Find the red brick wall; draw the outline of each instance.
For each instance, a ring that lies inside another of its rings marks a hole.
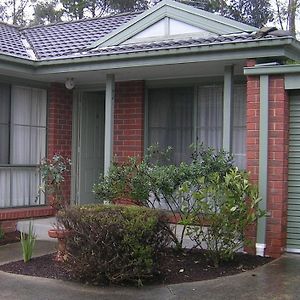
[[[258,184],[259,164],[259,115],[260,111],[259,107],[260,99],[260,81],[258,76],[247,76],[247,111],[246,120],[247,132],[246,146],[247,160],[247,169],[250,173],[250,178],[253,183]],[[246,247],[245,250],[249,253],[255,254],[256,230],[256,226],[254,225],[247,228],[246,235],[247,239],[251,241],[251,246]],[[247,62],[247,66],[252,66],[256,62],[252,60]]]
[[[286,245],[287,208],[288,188],[288,155],[289,133],[289,109],[288,96],[284,86],[284,76],[270,76],[269,87],[269,130],[268,177],[268,198],[267,209],[271,216],[267,218],[267,245],[266,254],[271,256],[276,257],[283,253]]]
[[[115,96],[114,130],[113,152],[116,157],[117,162],[123,162],[127,160],[129,156],[143,156],[144,146],[144,109],[145,85],[143,81],[132,81],[128,82],[120,82],[116,83]]]
[[[268,154],[268,189],[267,210],[269,215],[267,218],[266,247],[266,254],[274,257],[278,257],[283,253],[286,243],[287,205],[288,187],[288,148],[289,136],[288,132],[289,124],[289,115],[288,96],[284,88],[284,76],[269,76],[269,136],[268,143],[269,147]],[[250,172],[252,181],[258,183],[259,151],[259,104],[260,100],[259,81],[259,76],[247,76],[247,168]],[[248,238],[255,242],[256,236],[256,226],[252,226],[246,233]],[[255,248],[246,248],[247,251],[253,253]]]
[[[72,144],[72,103],[73,95],[72,91],[66,89],[63,84],[53,83],[48,92],[48,101],[49,99],[48,108],[48,157],[51,158],[55,154],[60,154],[67,158],[71,158]],[[66,176],[64,185],[63,190],[65,199],[70,200],[71,188],[71,175]]]
[[[2,229],[6,232],[12,232],[16,230],[16,224],[18,219],[33,218],[42,217],[46,216],[53,215],[54,211],[51,207],[34,207],[32,208],[21,208],[1,209],[0,212],[0,225]]]

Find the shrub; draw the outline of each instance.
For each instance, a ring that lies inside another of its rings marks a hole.
[[[160,151],[158,146],[153,146],[148,149],[148,153],[142,161],[135,157],[130,157],[127,163],[119,164],[114,164],[111,168],[107,176],[101,177],[100,182],[94,186],[94,192],[99,200],[113,200],[121,197],[130,198],[143,205],[149,207],[166,207],[171,213],[175,219],[178,219],[178,215],[183,228],[180,238],[168,227],[169,233],[173,241],[179,249],[182,248],[184,235],[192,213],[194,204],[193,191],[199,186],[198,179],[200,177],[206,178],[212,173],[217,172],[223,177],[226,173],[233,165],[232,155],[222,150],[218,151],[199,144],[194,150],[192,157],[192,161],[188,163],[183,162],[178,165],[171,164],[167,159],[170,151],[170,147],[165,151]],[[183,193],[182,187],[188,180],[192,189]]]
[[[192,214],[190,214],[189,222],[198,226],[188,226],[188,234],[192,240],[196,242],[197,246],[208,251],[206,252],[216,267],[221,261],[232,259],[235,251],[240,249],[246,241],[244,235],[245,229],[264,213],[257,209],[257,205],[260,200],[257,189],[250,184],[247,173],[240,171],[236,168],[231,168],[222,176],[218,173],[212,173],[205,177],[199,178],[199,184],[198,188],[193,194],[195,201]],[[187,182],[183,188],[185,192],[189,192],[191,188]]]
[[[5,234],[3,229],[2,228],[1,223],[0,225],[0,240],[3,239],[4,239]]]
[[[117,283],[127,281],[131,281],[140,284],[143,279],[151,277],[155,273],[158,255],[163,248],[168,245],[169,239],[160,220],[158,211],[140,207],[131,206],[127,207],[103,205],[92,205],[94,206],[72,207],[58,213],[58,220],[71,234],[67,236],[67,258],[66,263],[74,277],[80,280],[98,284],[106,282]]]

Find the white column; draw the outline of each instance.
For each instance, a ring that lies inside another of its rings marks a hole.
[[[115,78],[113,74],[108,74],[106,77],[106,83],[105,106],[105,127],[104,150],[104,174],[107,174],[108,170],[109,170],[112,159],[113,153],[113,146],[114,114],[114,110],[115,88]]]

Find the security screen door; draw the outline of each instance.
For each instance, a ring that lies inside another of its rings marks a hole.
[[[104,151],[104,131],[105,97],[103,92],[84,92],[82,96],[80,108],[80,128],[79,151],[79,204],[85,204],[94,203],[96,199],[92,191],[93,184],[98,180],[99,176],[103,171]]]

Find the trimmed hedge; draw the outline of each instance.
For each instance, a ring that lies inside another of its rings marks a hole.
[[[105,283],[116,283],[133,281],[140,285],[143,279],[151,277],[156,272],[157,260],[160,251],[170,243],[169,236],[165,229],[167,225],[162,223],[159,212],[148,208],[131,206],[121,206],[94,205],[90,206],[72,207],[58,213],[58,222],[72,233],[66,237],[67,241],[67,255],[66,263],[71,272],[76,279],[87,282],[96,284]]]

